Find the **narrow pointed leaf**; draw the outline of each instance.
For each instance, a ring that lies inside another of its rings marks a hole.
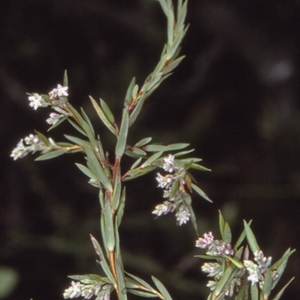
[[[55,150],[41,155],[36,158],[35,161],[39,161],[46,160],[50,159],[55,158],[62,155],[66,153],[68,151],[65,149],[58,149],[60,150]]]
[[[78,163],[75,163],[75,165],[79,168],[82,173],[83,173],[88,177],[92,179],[98,180],[97,179],[97,177],[90,169],[83,165]]]
[[[265,278],[263,288],[263,295],[264,299],[268,299],[271,292],[272,286],[272,273],[270,269],[268,269],[264,276]]]
[[[141,147],[149,143],[150,141],[151,143],[152,137],[147,137],[145,138],[144,138],[134,145],[137,147]]]
[[[97,240],[91,235],[90,235],[92,243],[94,247],[95,251],[99,257],[100,260],[99,261],[102,268],[104,272],[110,281],[112,283],[116,282],[115,281],[114,277],[112,273],[104,255],[102,249],[99,244]]]
[[[172,299],[166,288],[164,286],[158,279],[153,276],[151,276],[152,279],[154,283],[162,295],[163,295],[164,299],[165,300],[172,300]]]
[[[121,158],[124,153],[126,145],[127,139],[128,130],[129,124],[129,116],[127,108],[124,108],[123,111],[122,121],[121,124],[120,131],[117,142],[115,152],[117,158]]]
[[[244,226],[248,243],[249,243],[250,248],[253,253],[256,251],[260,251],[260,247],[258,245],[255,237],[250,227],[246,221],[244,221]]]
[[[69,118],[66,120],[79,132],[83,135],[86,136],[86,134],[84,130],[72,120]]]
[[[212,203],[213,201],[210,199],[209,198],[202,190],[203,189],[201,189],[196,185],[192,183],[192,185],[191,185],[194,191],[198,193],[201,197],[208,201]]]
[[[81,108],[81,112],[83,117],[87,124],[88,124],[93,136],[95,136],[95,132],[92,124],[89,118],[83,109],[84,108]]]
[[[63,80],[63,86],[68,86],[68,79],[67,70],[65,70]]]
[[[255,284],[256,285],[251,285],[250,289],[251,291],[251,300],[260,300],[259,297],[259,293],[257,285]]]
[[[79,138],[72,136],[68,135],[64,135],[66,139],[67,139],[72,142],[78,145],[83,146],[87,144],[88,142]]]
[[[132,92],[135,85],[136,80],[134,76],[130,83],[126,93],[125,100],[125,106],[127,103],[127,105],[131,104],[132,96]]]
[[[294,278],[291,278],[287,284],[283,287],[273,299],[274,300],[279,300],[284,292],[285,290],[290,284],[294,279],[296,277],[292,277]]]
[[[163,153],[161,150],[160,152],[158,152],[149,157],[141,166],[142,168],[146,167],[150,165],[159,158],[160,158]]]
[[[40,140],[45,144],[48,146],[50,146],[50,143],[48,139],[45,135],[40,132],[35,130],[35,132],[39,139]]]
[[[98,159],[93,151],[87,146],[84,147],[88,160],[89,164],[89,168],[96,174],[100,181],[108,191],[112,192],[112,186],[110,181],[101,166]]]
[[[100,97],[100,103],[103,110],[105,114],[105,115],[110,122],[113,123],[115,122],[115,120],[114,116],[106,102],[102,99]]]
[[[117,132],[115,128],[108,119],[100,106],[90,95],[89,97],[96,112],[100,119],[107,128],[116,136],[117,136]]]

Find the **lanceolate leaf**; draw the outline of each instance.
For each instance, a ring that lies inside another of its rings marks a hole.
[[[129,125],[129,114],[127,109],[126,106],[123,110],[123,114],[122,119],[119,136],[118,135],[118,140],[116,146],[115,153],[117,158],[120,159],[124,153],[127,140],[128,129]]]
[[[59,150],[55,150],[41,155],[35,159],[35,161],[39,161],[51,159],[62,155],[66,153],[68,151],[65,149],[61,149]]]
[[[192,183],[192,185],[191,185],[194,191],[196,192],[202,197],[206,200],[210,202],[214,202],[212,200],[208,198],[208,196],[201,190],[203,189],[201,189],[196,185]]]
[[[100,103],[103,110],[105,114],[105,115],[110,122],[113,123],[115,122],[115,120],[114,116],[111,111],[107,104],[104,100],[100,98]]]
[[[89,166],[94,173],[96,174],[100,181],[103,185],[108,191],[112,192],[112,186],[110,181],[106,175],[95,154],[90,148],[89,146],[85,146],[84,148],[87,155]]]
[[[117,132],[115,128],[111,123],[107,117],[106,116],[99,104],[90,96],[89,97],[96,112],[99,117],[103,123],[113,134],[117,136]]]
[[[257,243],[256,239],[250,227],[246,221],[244,221],[244,226],[246,234],[247,239],[251,250],[253,253],[260,250],[260,248]]]
[[[154,283],[162,295],[163,295],[164,299],[165,300],[172,300],[171,296],[170,295],[164,286],[158,279],[153,276],[151,277]]]

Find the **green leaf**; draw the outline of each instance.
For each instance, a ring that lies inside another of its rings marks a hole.
[[[125,282],[123,264],[120,255],[119,251],[118,250],[116,257],[116,270],[118,283],[118,287],[119,291],[118,300],[126,300],[127,298],[127,292]]]
[[[81,112],[84,119],[89,126],[89,127],[91,131],[91,135],[94,136],[95,136],[95,132],[92,124],[89,118],[83,109],[84,108],[81,108]]]
[[[82,135],[87,136],[84,130],[72,120],[69,118],[67,120],[76,130],[82,134]]]
[[[78,145],[83,146],[87,144],[88,142],[79,138],[72,136],[68,135],[64,135],[66,139],[67,139],[72,142]]]
[[[138,290],[127,288],[126,291],[127,289],[128,293],[132,293],[131,294],[146,298],[157,298],[157,295],[152,293],[139,290]]]
[[[36,135],[38,136],[39,140],[41,140],[45,145],[50,146],[50,143],[47,137],[40,132],[35,130]]]
[[[232,272],[232,268],[228,268],[223,274],[220,280],[217,284],[213,292],[212,291],[213,299],[215,299],[220,295],[224,288],[233,276]]]
[[[115,180],[113,193],[112,204],[112,208],[113,210],[117,210],[117,207],[118,209],[121,194],[122,182],[121,184],[120,173],[118,170],[117,173]]]
[[[223,216],[220,210],[219,211],[219,226],[222,239],[223,239],[225,225],[225,221]]]
[[[118,135],[117,132],[115,128],[108,119],[102,109],[94,99],[90,96],[89,97],[96,112],[98,116],[105,126],[116,136]]]
[[[97,240],[90,234],[91,240],[94,247],[95,251],[99,257],[100,261],[99,261],[102,268],[104,272],[108,278],[111,283],[114,284],[115,282],[114,276],[113,275],[107,262],[105,257],[104,256],[102,249],[99,244]]]
[[[242,263],[241,263],[237,260],[229,256],[226,256],[227,259],[231,261],[234,265],[240,269],[242,269],[244,267]]]
[[[83,165],[78,163],[75,163],[75,165],[79,168],[82,173],[83,173],[88,177],[92,179],[98,180],[97,179],[97,177],[90,169]]]
[[[131,104],[132,98],[132,92],[135,85],[135,83],[136,81],[134,76],[130,83],[126,93],[125,100],[125,105],[128,104],[128,105]]]
[[[132,96],[131,94],[132,99],[136,98],[138,92],[139,86],[136,84],[135,84],[132,90]]]
[[[208,201],[212,203],[213,201],[210,199],[209,198],[199,187],[192,183],[192,185],[191,185],[193,190],[197,193],[203,198]]]
[[[68,108],[72,113],[75,119],[78,123],[78,125],[82,127],[83,129],[83,124],[86,123],[82,117],[74,107],[68,102],[67,101],[67,106]]]
[[[171,144],[167,146],[166,147],[166,151],[171,151],[180,150],[185,148],[189,146],[191,144],[185,143],[177,143],[175,144]]]
[[[251,285],[250,289],[251,291],[251,300],[259,300],[259,293],[257,285],[255,284],[256,285]]]
[[[65,149],[58,149],[60,150],[55,150],[41,155],[36,158],[35,161],[39,161],[51,159],[62,155],[66,153],[68,151]]]
[[[211,169],[209,169],[201,165],[195,163],[191,163],[189,166],[189,168],[198,170],[203,171],[211,171]]]
[[[147,153],[141,149],[136,147],[133,147],[131,150],[132,152],[138,156],[141,156],[142,157],[147,155]]]
[[[116,217],[116,221],[117,227],[119,227],[121,223],[123,217],[125,205],[126,193],[126,187],[123,187],[123,189],[121,195],[120,202],[117,210]]]
[[[112,216],[112,210],[110,206],[110,203],[106,201],[103,211],[105,220],[105,231],[106,229],[105,236],[106,237],[105,244],[106,246],[109,251],[113,251],[115,247],[115,238],[113,221]]]
[[[277,274],[278,274],[276,278],[273,282],[272,289],[277,285],[282,276],[285,269],[290,255],[296,251],[294,250],[290,250],[290,247],[284,254],[281,258],[272,265],[270,267],[271,270],[276,270]]]
[[[64,73],[63,82],[63,86],[68,86],[68,79],[67,70],[65,70]]]
[[[114,116],[111,111],[107,104],[104,100],[100,98],[100,103],[102,108],[105,115],[109,121],[109,122],[114,123],[115,123],[115,119]]]
[[[150,141],[151,143],[152,137],[147,137],[145,138],[144,138],[134,145],[137,147],[141,147],[149,143]]]
[[[199,235],[198,230],[196,218],[193,208],[191,204],[192,204],[192,200],[190,195],[189,194],[184,192],[183,195],[184,202],[188,209],[190,214],[190,219],[197,235],[197,236]]]
[[[180,152],[179,152],[173,155],[176,157],[176,158],[190,153],[194,151],[196,149],[190,149],[192,150],[187,150]],[[197,157],[198,160],[196,161],[202,161],[202,159],[198,159]]]
[[[260,251],[260,247],[258,245],[255,237],[250,227],[246,221],[244,219],[244,226],[248,243],[249,243],[250,248],[253,253],[256,251]]]
[[[231,241],[232,235],[231,233],[231,230],[227,222],[225,222],[225,221],[220,210],[219,211],[219,221],[220,231],[222,238],[223,241],[228,244],[229,243],[230,245]]]
[[[146,89],[148,85],[149,84],[144,84],[143,88],[142,93],[138,99],[136,104],[130,116],[129,122],[130,126],[134,123],[142,109],[144,102],[146,98],[146,96],[148,97],[150,93],[149,94],[148,91],[146,95]]]
[[[154,283],[162,295],[163,295],[164,299],[165,300],[172,300],[172,299],[166,288],[164,286],[158,279],[153,276],[151,276],[152,279]]]
[[[270,269],[268,269],[266,273],[264,274],[265,280],[264,278],[263,291],[263,295],[264,299],[268,299],[271,292],[273,279],[272,278],[272,273]]]
[[[283,287],[273,299],[274,300],[279,300],[284,292],[285,290],[294,279],[296,277],[292,277],[294,278],[291,278],[287,284]]]
[[[131,278],[126,278],[125,276],[125,281],[126,283],[126,279],[131,281],[136,287],[141,286],[148,290],[148,292],[155,292],[155,290],[146,282],[142,279],[134,275],[127,272],[125,272],[126,275],[130,277]],[[156,296],[157,298],[157,295]]]
[[[127,173],[127,177],[123,178],[122,181],[128,181],[137,178],[146,174],[156,169],[156,167],[154,166],[149,166],[141,169],[137,169],[129,170]]]
[[[116,146],[115,153],[117,159],[120,159],[124,153],[126,145],[127,139],[128,130],[129,124],[129,114],[127,109],[126,106],[123,110],[123,114],[120,128],[120,132],[118,138]]]
[[[244,229],[243,231],[239,237],[236,243],[235,244],[233,249],[237,249],[241,244],[244,240],[246,236],[246,233]],[[250,226],[252,222],[253,221],[249,221],[248,225]]]
[[[232,235],[230,227],[228,223],[226,221],[223,233],[223,237],[222,238],[225,243],[231,243],[232,237]]]
[[[160,158],[163,153],[161,150],[160,152],[158,152],[150,156],[141,166],[141,168],[142,168],[146,167],[150,165],[159,158]]]
[[[177,15],[177,20],[175,28],[175,32],[176,32],[183,29],[184,27],[184,22],[186,17],[187,11],[187,1],[184,2],[182,6],[179,0],[178,2]]]
[[[143,148],[145,151],[152,152],[161,152],[159,151],[163,152],[166,151],[167,147],[166,149],[166,146],[162,145],[152,144],[151,145],[147,145]]]
[[[137,159],[131,167],[130,170],[134,169],[139,165],[142,160],[142,157],[141,157]]]
[[[187,164],[191,164],[193,163],[202,161],[202,159],[198,158],[190,157],[192,158],[177,159],[177,161],[184,165],[185,164],[190,167],[191,166]],[[174,156],[177,157],[176,153]]]
[[[174,70],[181,62],[185,57],[186,56],[182,56],[169,63],[168,64],[163,70],[163,74],[166,74]]]
[[[148,81],[147,84],[147,88],[146,90],[147,92],[158,86],[163,75],[163,73],[162,72],[158,72],[154,74],[152,74],[152,75]]]
[[[84,146],[85,152],[87,155],[89,165],[88,166],[97,176],[100,181],[109,192],[112,192],[112,186],[110,181],[102,168],[96,155],[90,148],[89,146]]]

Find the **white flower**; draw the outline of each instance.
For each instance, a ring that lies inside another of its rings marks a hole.
[[[185,207],[184,209],[180,209],[176,214],[175,216],[177,221],[178,221],[179,226],[183,225],[181,224],[186,224],[189,220],[191,215]]]
[[[157,175],[156,179],[158,183],[158,187],[165,188],[167,188],[168,189],[172,182],[172,177],[173,179],[172,175],[163,176],[159,173],[157,173]]]
[[[258,265],[249,260],[244,260],[244,265],[247,270],[249,275],[247,278],[251,283],[251,285],[253,285],[261,280],[263,280],[263,276],[262,276]]]
[[[163,169],[168,172],[171,173],[175,170],[174,160],[174,156],[170,154],[169,153],[168,157],[166,157],[164,158],[164,162]]]
[[[66,86],[62,86],[59,84],[58,83],[57,88],[56,88],[49,92],[50,99],[52,99],[53,100],[64,96],[65,97],[69,96],[68,95],[68,87]]]
[[[212,232],[208,232],[203,235],[203,239],[202,237],[198,238],[198,240],[196,242],[196,247],[202,248],[203,249],[207,249],[212,244],[214,240],[214,236],[213,236]]]
[[[28,98],[30,102],[29,105],[35,109],[36,111],[38,107],[47,107],[49,105],[42,97],[42,96],[36,93],[32,94],[28,97]]]
[[[45,153],[50,151],[52,149],[51,146],[46,145],[42,140],[40,140],[38,136],[33,134],[31,134],[20,140],[17,145],[13,150],[10,156],[14,158],[14,160],[16,160],[20,158],[22,158],[29,154],[30,152],[34,154],[35,152],[40,151],[41,153]],[[51,144],[53,145],[54,141],[52,140]]]
[[[171,211],[172,207],[171,203],[166,201],[162,204],[160,204],[156,206],[154,211],[151,213],[156,215],[158,216],[165,215],[169,212]]]
[[[61,118],[65,115],[59,114],[52,112],[51,114],[50,112],[50,117],[45,121],[50,125],[54,125],[58,122],[60,118]]]
[[[68,289],[67,288],[63,294],[64,299],[70,298],[71,299],[76,298],[81,296],[81,286],[80,282],[76,282],[72,281],[71,284],[71,285]]]
[[[27,149],[23,143],[23,139],[21,139],[18,143],[16,147],[13,150],[10,156],[13,157],[14,160],[18,160],[17,159],[25,157],[30,151]]]

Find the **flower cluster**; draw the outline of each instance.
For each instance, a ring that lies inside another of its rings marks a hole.
[[[226,259],[226,256],[233,256],[234,252],[230,243],[226,243],[222,240],[215,240],[212,232],[206,233],[196,241],[196,247],[203,249],[206,249],[206,254],[210,256],[223,257]],[[221,279],[224,273],[224,268],[226,264],[224,264],[222,259],[216,257],[216,262],[212,262],[204,263],[201,268],[202,271],[207,274],[208,277],[211,277],[215,280],[209,280],[206,286],[212,291],[214,291],[218,283]],[[241,285],[241,278],[238,276],[242,276],[244,273],[243,269],[239,274],[224,286],[223,291],[223,296],[222,300],[225,296],[232,296],[237,288]]]
[[[40,107],[46,107],[50,105],[52,106],[52,108],[57,112],[51,112],[49,118],[45,121],[50,125],[55,125],[61,118],[69,116],[69,113],[65,110],[64,109],[64,104],[66,101],[66,97],[68,97],[68,88],[69,87],[58,84],[56,88],[49,92],[49,96],[47,95],[41,95],[36,93],[30,94],[28,94],[29,105],[34,109],[36,110]]]
[[[71,282],[71,286],[64,291],[63,295],[64,299],[71,299],[80,297],[84,297],[84,299],[89,299],[93,297],[94,296],[96,296],[96,300],[108,300],[110,299],[110,295],[113,288],[111,284],[110,284],[89,279],[84,279],[76,282],[74,281]]]
[[[184,188],[185,182],[186,170],[182,167],[176,165],[175,159],[173,155],[169,154],[168,156],[163,158],[163,169],[170,174],[163,176],[158,171],[156,178],[157,183],[158,181],[158,187],[164,189],[163,194],[164,198],[169,199],[160,204],[157,205],[152,213],[158,216],[165,215],[170,212],[176,211],[175,217],[179,225],[186,224],[190,219],[191,215],[187,206],[184,201],[184,193],[186,193]],[[173,191],[172,188],[174,183],[178,184],[178,188]]]
[[[206,233],[196,241],[196,247],[198,247],[202,249],[207,249],[206,254],[212,256],[233,256],[234,252],[230,243],[226,243],[222,240],[214,240],[214,238],[212,234],[212,232],[207,232],[209,233]]]
[[[264,278],[263,274],[267,271],[269,266],[270,266],[272,261],[272,257],[265,257],[262,251],[255,251],[254,254],[254,260],[256,263],[250,260],[244,260],[244,265],[249,275],[247,278],[251,283],[253,285],[257,283],[261,283],[260,284],[264,282]],[[272,273],[273,280],[275,280],[277,276],[277,272],[276,271]]]
[[[20,140],[16,147],[13,150],[10,156],[15,160],[22,158],[31,153],[33,154],[38,151],[41,151],[42,154],[47,152],[51,150],[58,145],[52,140],[54,139],[49,138],[49,141],[50,145],[46,145],[43,141],[41,141],[37,135],[31,134],[30,135]]]

